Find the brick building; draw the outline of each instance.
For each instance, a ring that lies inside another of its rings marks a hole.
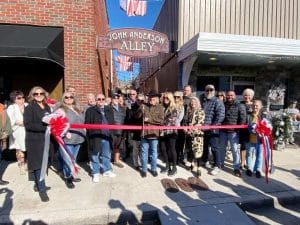
[[[70,85],[76,87],[78,97],[82,102],[87,93],[96,93],[101,92],[107,94],[110,87],[111,66],[110,59],[111,55],[109,50],[97,50],[96,45],[96,35],[105,35],[109,28],[105,2],[104,0],[17,0],[12,1],[8,0],[0,3],[0,100],[5,100],[11,90],[18,89],[24,91],[26,95],[32,86],[39,85],[43,87],[49,92],[52,97],[59,99],[65,87]]]

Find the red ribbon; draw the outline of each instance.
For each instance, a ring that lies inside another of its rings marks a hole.
[[[255,132],[259,135],[260,141],[261,144],[262,142],[264,160],[265,172],[265,178],[267,183],[268,183],[268,179],[269,169],[273,162],[273,152],[272,154],[273,147],[272,132],[272,128],[269,124],[267,120],[263,119],[264,120],[258,120],[256,124]],[[258,145],[260,144],[258,143],[257,143]],[[258,151],[258,146],[257,149]]]
[[[70,124],[71,129],[72,128],[91,129],[100,129],[121,130],[163,130],[168,129],[173,130],[194,129],[208,130],[219,129],[239,129],[248,128],[248,125],[220,125],[200,126],[156,126],[152,125],[150,126],[144,125],[146,126],[125,125],[121,125],[93,124]]]
[[[65,156],[64,159],[65,163],[67,164],[71,171],[73,175],[76,175],[78,173],[78,169],[76,165],[75,160],[71,153],[68,150],[62,138],[62,137],[68,128],[68,120],[67,118],[62,116],[57,116],[59,117],[54,117],[50,119],[49,124],[51,129],[51,133],[58,144],[59,144],[61,153]]]
[[[54,136],[61,136],[66,129],[67,127],[68,119],[65,117],[60,116],[58,117],[54,117],[50,119],[49,123],[51,130],[51,134]]]

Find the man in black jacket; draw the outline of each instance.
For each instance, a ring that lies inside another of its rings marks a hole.
[[[239,136],[238,129],[224,129],[220,131],[220,156],[217,160],[217,164],[218,168],[222,167],[224,164],[227,146],[228,141],[230,142],[230,146],[232,153],[233,159],[233,163],[234,175],[239,177],[241,176],[240,167],[240,152],[238,149],[239,140]],[[246,124],[246,110],[244,105],[237,102],[235,92],[231,90],[227,92],[226,96],[225,109],[225,117],[222,125],[242,125]]]
[[[117,176],[112,172],[110,163],[111,159],[111,151],[110,145],[111,137],[108,130],[104,129],[95,130],[89,129],[87,131],[87,136],[89,147],[89,151],[91,151],[91,166],[93,178],[93,182],[97,183],[99,182],[100,168],[100,155],[102,160],[102,166],[103,176],[112,177]],[[105,96],[102,94],[98,94],[96,98],[96,106],[93,106],[87,109],[85,116],[85,124],[112,124],[113,118],[113,113],[109,107],[105,107]]]

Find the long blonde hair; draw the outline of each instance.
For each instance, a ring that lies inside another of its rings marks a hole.
[[[184,109],[183,102],[184,104],[183,99],[183,93],[179,91],[175,91],[173,96],[174,96],[175,107],[178,111],[182,111],[180,110]],[[175,101],[175,96],[180,96],[180,101],[178,102]]]
[[[73,110],[75,111],[79,114],[80,114],[80,110],[77,106],[77,102],[75,96],[70,92],[64,92],[62,96],[61,103],[59,108],[60,108],[66,112],[71,109],[70,108],[67,104],[66,104],[64,100],[65,100],[65,96],[72,96],[73,98],[73,104],[72,102]]]
[[[31,89],[29,93],[28,98],[27,97],[28,102],[30,102],[34,101],[34,92],[35,94],[38,89],[43,90],[41,91],[45,93],[44,96],[43,104],[46,104],[46,100],[48,96],[48,92],[45,91],[45,89],[39,86],[35,86],[32,88]]]
[[[167,108],[168,110],[173,111],[175,108],[176,110],[176,107],[174,97],[172,92],[166,92],[163,94],[163,98],[168,98],[170,103],[168,107]]]

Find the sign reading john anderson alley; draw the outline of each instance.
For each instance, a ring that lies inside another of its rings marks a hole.
[[[120,29],[116,29],[109,31],[105,37],[101,36],[98,36],[98,40],[97,47],[100,48],[108,48],[117,49],[120,54],[136,57],[152,57],[158,55],[159,52],[169,53],[169,41],[167,35],[156,31],[144,29],[136,28],[124,28]]]

